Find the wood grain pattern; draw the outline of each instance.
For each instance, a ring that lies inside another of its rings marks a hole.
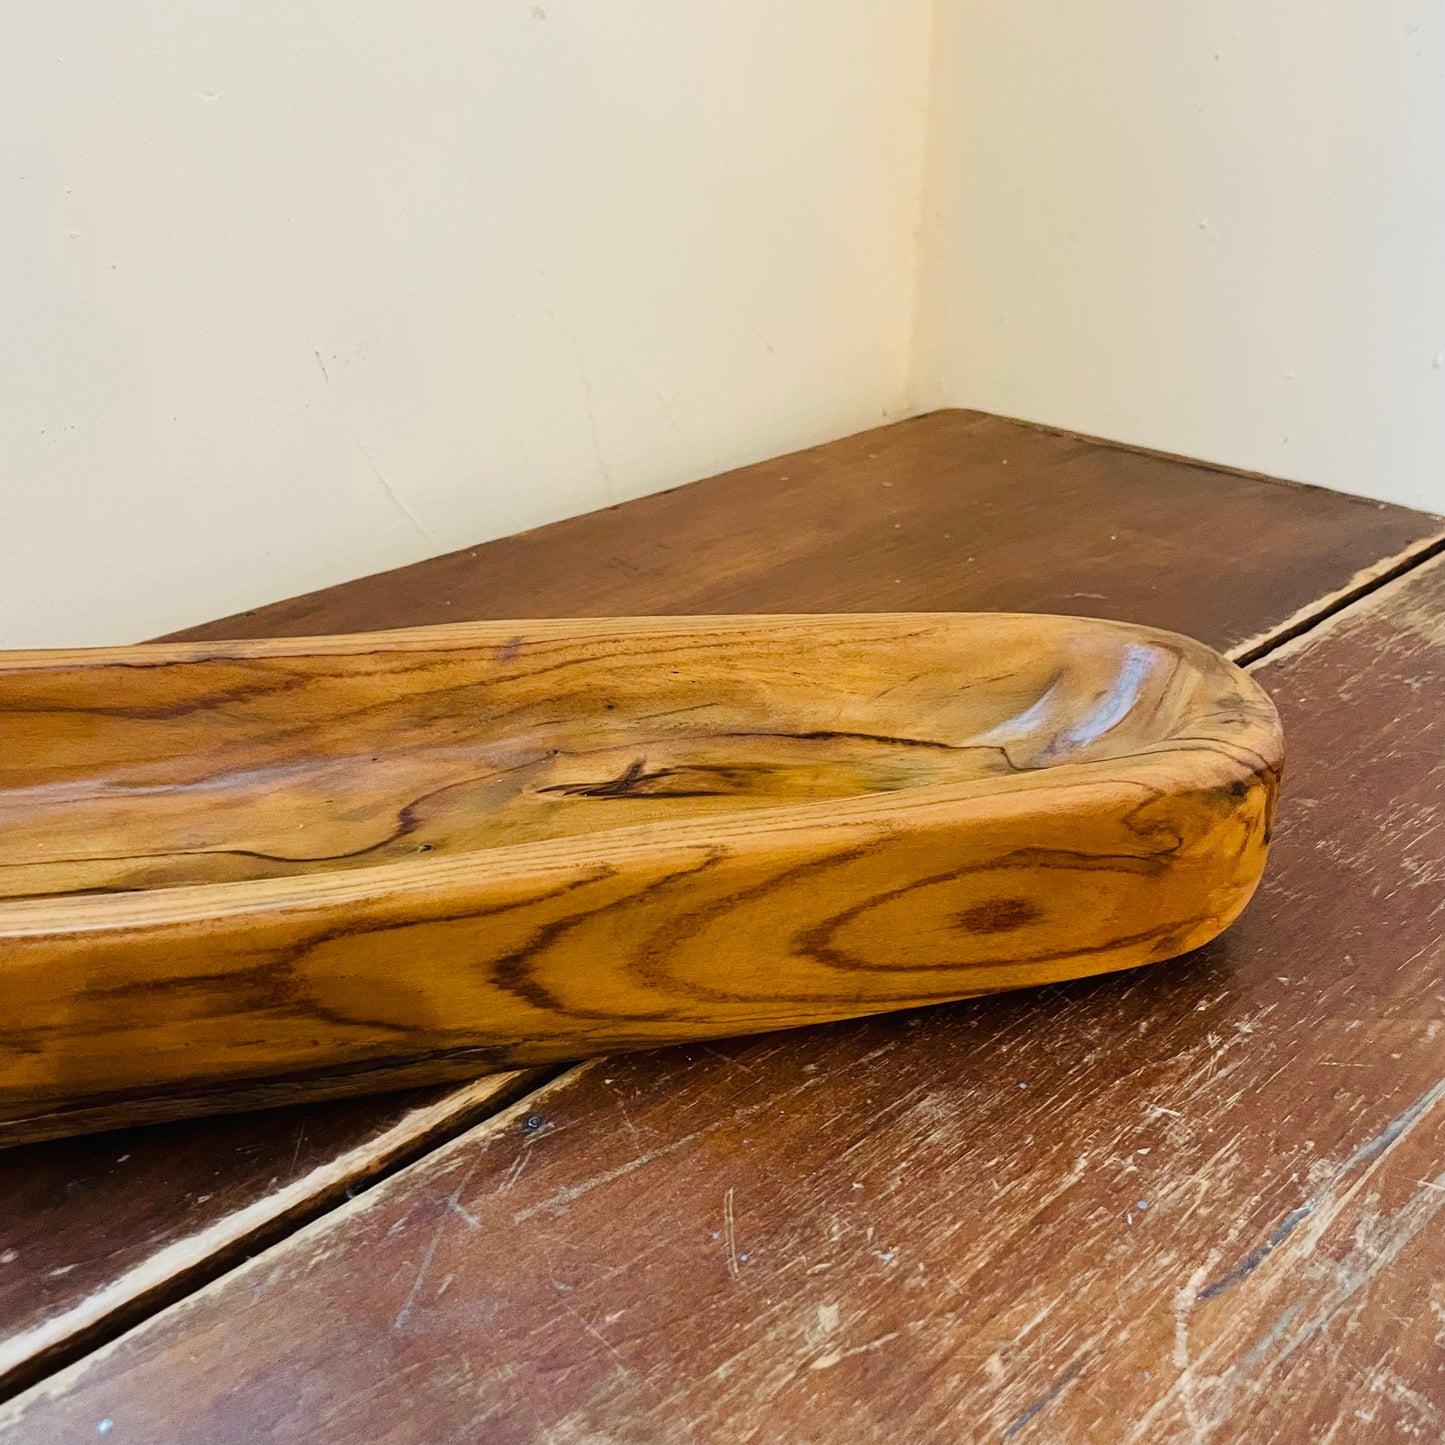
[[[488,617],[687,612],[985,609],[1083,612],[1173,628],[1233,649],[1371,576],[1399,566],[1443,533],[1440,519],[1331,492],[1250,478],[974,413],[942,411],[604,511],[193,629],[195,639],[337,632]],[[382,1096],[0,1150],[0,1333],[17,1340],[43,1333],[49,1360],[141,1307],[126,1291],[143,1280],[147,1299],[164,1299],[171,1245],[227,1229],[332,1161],[364,1178],[369,1151],[406,1128],[420,1106],[415,1097]],[[961,1067],[948,1049],[919,1059],[923,1072]],[[170,1289],[204,1274],[208,1262],[198,1249]],[[849,1025],[823,1031],[841,1047],[873,1027]],[[439,1106],[467,1096],[434,1089]]]
[[[1279,725],[1267,698],[1242,672],[1199,643],[1140,626],[1026,615],[887,615],[489,623],[324,639],[0,655],[0,973],[11,999],[5,1034],[14,1053],[0,1079],[0,1139],[22,1140],[139,1118],[206,1112],[271,1082],[366,1092],[403,1066],[478,1071],[844,1017],[1155,962],[1206,941],[1237,916],[1260,876],[1281,758]]]
[[[766,1039],[720,1043],[586,1065],[3,1410],[0,1436],[42,1445],[113,1429],[117,1438],[218,1442],[303,1440],[679,1442],[722,1439],[1211,1442],[1438,1440],[1445,1385],[1437,1337],[1445,1302],[1445,1100],[1441,966],[1445,566],[1437,563],[1350,610],[1261,670],[1291,732],[1293,759],[1272,870],[1239,926],[1169,967]]]

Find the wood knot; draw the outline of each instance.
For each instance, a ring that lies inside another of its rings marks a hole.
[[[1044,915],[1041,909],[1025,898],[999,898],[989,900],[964,911],[957,916],[958,926],[974,933],[994,933],[1010,931],[1040,921]]]

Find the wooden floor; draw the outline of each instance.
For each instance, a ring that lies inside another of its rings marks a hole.
[[[1169,626],[1247,659],[1285,717],[1289,755],[1277,843],[1263,889],[1236,928],[1200,952],[1141,972],[849,1024],[593,1063],[562,1072],[30,1146],[0,1156],[0,1440],[335,1441],[669,1445],[673,1442],[1350,1442],[1445,1439],[1445,767],[1445,521],[1399,508],[1158,457],[969,412],[943,412],[194,630],[196,638],[318,632],[486,617],[665,612],[996,608],[1079,613]]]

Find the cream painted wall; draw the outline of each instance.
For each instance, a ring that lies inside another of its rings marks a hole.
[[[930,0],[539,0],[316,3],[52,0],[13,7],[0,53],[0,646],[126,641],[494,536],[875,424],[909,410],[912,309],[932,12]]]
[[[1445,511],[1445,7],[1427,0],[1193,0],[1187,4],[1144,0],[940,0],[919,317],[919,403],[967,405]]]
[[[1155,3],[1144,0],[899,0],[524,0],[316,3],[56,0],[16,8],[0,51],[0,647],[124,641],[516,530],[940,404],[977,407],[1445,511],[1445,9],[1422,0]]]

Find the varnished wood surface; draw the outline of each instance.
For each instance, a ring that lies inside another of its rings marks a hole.
[[[834,1019],[1158,962],[1206,941],[1238,915],[1260,877],[1283,751],[1270,701],[1244,673],[1198,642],[1134,625],[1025,614],[869,614],[483,623],[316,639],[0,654],[0,964],[12,1054],[0,1083],[0,1141],[25,1141],[104,1125],[206,1112],[257,1102],[257,1086],[373,1091],[405,1064],[483,1071]]]
[[[610,1445],[717,1440],[1242,1442],[1438,1440],[1445,1392],[1438,1335],[1445,1304],[1445,1049],[1441,999],[1445,563],[1435,563],[1348,610],[1262,670],[1295,745],[1273,869],[1241,925],[1188,959],[1160,969],[774,1038],[585,1065],[6,1410],[7,1438],[46,1443],[107,1435],[174,1441],[608,1441]]]
[[[915,418],[518,535],[193,628],[177,637],[208,640],[408,627],[483,618],[672,614],[997,610],[1083,615],[1144,623],[1190,635],[1222,650],[1240,646],[1442,531],[1441,519],[1342,493],[1255,478],[968,411],[950,410]]]
[[[195,629],[191,636],[232,637],[400,626],[489,616],[645,612],[987,607],[1085,612],[1177,628],[1219,647],[1236,646],[1347,587],[1353,576],[1395,566],[1442,531],[1440,519],[1331,493],[1238,477],[1212,468],[1157,459],[972,413],[948,412],[890,427],[619,508]],[[124,1300],[140,1274],[163,1296],[170,1246],[266,1209],[300,1176],[336,1162],[350,1169],[409,1115],[394,1099],[372,1099],[148,1129],[144,1168],[119,1167],[110,1135],[0,1151],[0,1329],[13,1341],[41,1332],[50,1344],[85,1335],[111,1309],[128,1318]],[[850,1025],[818,1035],[840,1045],[856,1036]]]

